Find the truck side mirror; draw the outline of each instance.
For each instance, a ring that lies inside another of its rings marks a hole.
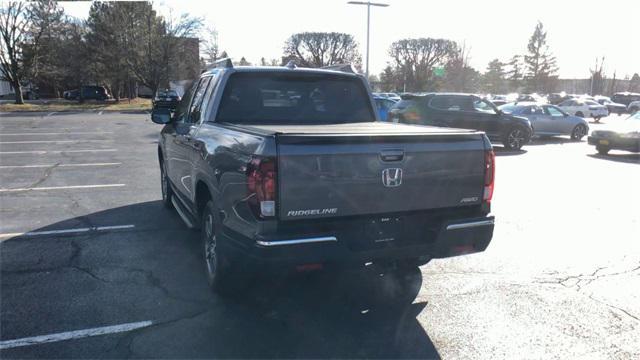
[[[171,120],[171,113],[169,109],[154,109],[152,112],[151,117],[152,121],[157,124],[168,124]]]

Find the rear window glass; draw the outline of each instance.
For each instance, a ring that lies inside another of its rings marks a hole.
[[[221,122],[257,124],[265,123],[276,124],[289,124],[322,123],[331,124],[357,122],[371,122],[375,120],[368,94],[360,79],[337,75],[317,74],[248,73],[236,73],[231,76],[225,88],[216,120]]]

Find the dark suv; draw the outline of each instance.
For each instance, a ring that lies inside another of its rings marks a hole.
[[[402,100],[391,109],[389,115],[389,121],[403,123],[478,130],[485,132],[489,138],[502,142],[507,149],[518,150],[530,140],[532,133],[531,123],[525,118],[513,116],[504,113],[497,108],[489,101],[470,94],[448,93],[432,93],[421,95],[403,95]]]
[[[81,86],[79,91],[78,98],[80,101],[91,100],[105,101],[111,97],[108,91],[105,87],[101,86]]]
[[[620,93],[615,93],[611,98],[612,102],[623,104],[627,106],[632,102],[636,101],[640,101],[640,93],[622,92],[618,92]]]

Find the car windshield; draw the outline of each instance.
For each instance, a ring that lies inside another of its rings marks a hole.
[[[590,105],[601,105],[597,103],[597,102],[589,100],[584,101],[585,104]]]
[[[216,121],[221,122],[258,124],[262,123],[277,124],[287,124],[316,123],[331,124],[376,121],[366,89],[358,77],[308,73],[264,73],[238,73],[231,75],[224,91]]]

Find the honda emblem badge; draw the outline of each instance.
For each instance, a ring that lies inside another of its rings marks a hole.
[[[396,187],[402,185],[402,176],[403,172],[401,168],[387,168],[382,171],[382,182],[385,187]]]

